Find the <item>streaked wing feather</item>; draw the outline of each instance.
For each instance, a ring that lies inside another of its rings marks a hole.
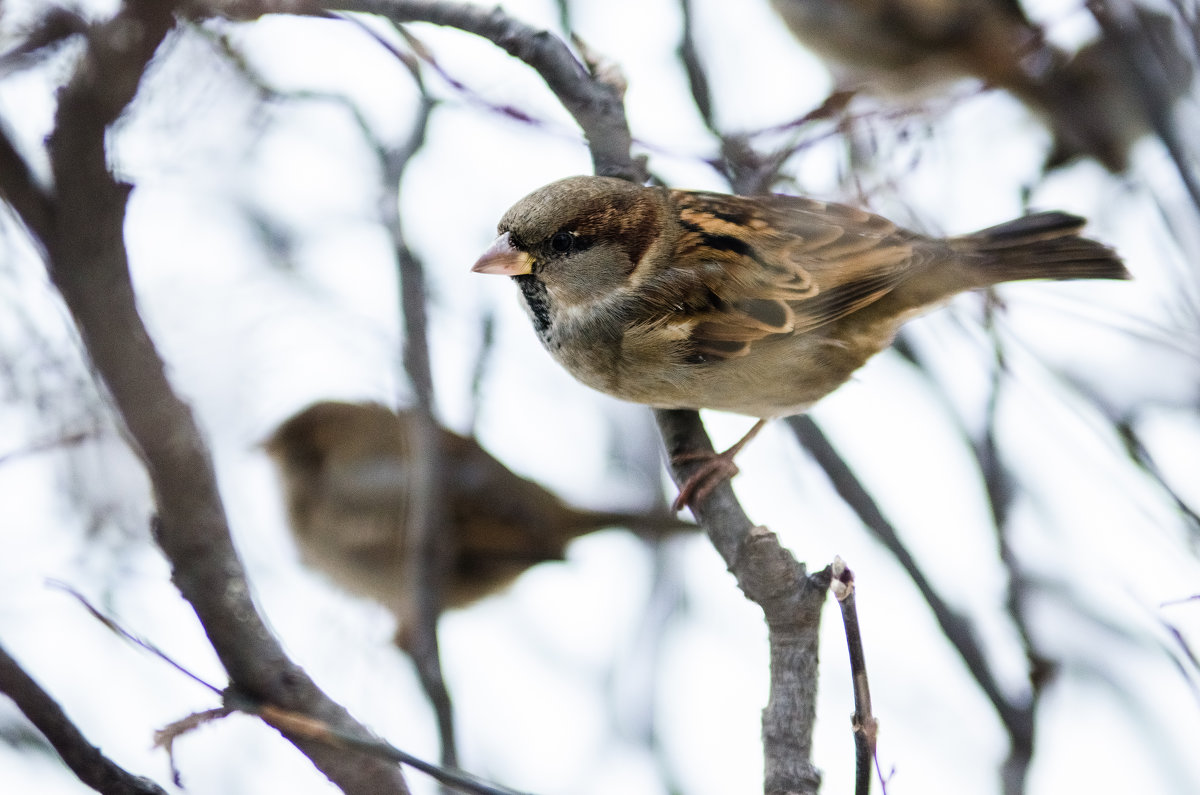
[[[846,316],[869,305],[888,293],[895,285],[896,281],[891,274],[877,274],[833,288],[801,304],[797,309],[793,333],[807,332]]]
[[[676,250],[676,262],[693,263],[689,279],[674,278],[676,283],[694,285],[685,300],[675,302],[693,317],[690,342],[701,357],[724,359],[745,355],[752,343],[772,335],[810,331],[865,307],[893,289],[905,276],[912,264],[914,236],[883,218],[852,207],[796,197],[776,196],[747,199],[714,194],[675,192],[683,228]]]

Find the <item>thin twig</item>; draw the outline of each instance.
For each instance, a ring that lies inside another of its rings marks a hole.
[[[872,769],[877,768],[876,755],[878,723],[873,714],[862,638],[857,616],[854,575],[840,557],[835,559],[832,568],[831,589],[839,606],[845,629],[853,687],[855,710],[852,720],[856,751],[856,795],[869,795]],[[886,784],[880,774],[881,785],[886,794]]]
[[[15,46],[0,54],[0,77],[33,65],[71,38],[86,31],[88,25],[81,16],[75,12],[61,7],[52,5],[24,32],[22,40]]]
[[[459,791],[481,795],[528,795],[522,792],[490,783],[459,770],[453,770],[426,762],[379,739],[359,734],[348,733],[305,715],[280,709],[271,705],[255,705],[231,693],[226,693],[226,701],[240,710],[261,716],[268,722],[288,732],[337,748],[351,748],[373,756],[401,763],[427,775],[442,784]]]
[[[58,581],[48,581],[48,585],[64,591],[76,599],[101,624],[127,642],[165,662],[174,669],[222,698],[224,706],[191,714],[168,725],[155,733],[155,745],[166,749],[170,754],[172,744],[182,735],[212,721],[225,717],[235,710],[262,717],[276,727],[324,744],[340,748],[353,748],[383,759],[403,763],[444,783],[481,795],[522,795],[515,791],[485,782],[462,772],[433,765],[372,736],[339,728],[307,715],[258,701],[232,686],[223,690],[209,683],[165,653],[152,642],[124,628],[121,623],[96,607],[85,597],[69,585]]]
[[[778,176],[785,162],[806,144],[795,144],[779,147],[775,151],[762,154],[752,144],[752,134],[728,134],[718,126],[714,112],[708,73],[695,38],[695,20],[693,0],[679,0],[683,25],[677,53],[688,80],[692,100],[707,129],[718,141],[720,154],[705,161],[728,182],[735,193],[746,195],[755,195],[768,192],[778,180]],[[817,110],[804,117],[803,124],[822,118]]]
[[[259,717],[269,724],[291,735],[296,736],[337,749],[350,749],[380,759],[405,765],[426,775],[453,791],[469,793],[473,795],[529,795],[522,792],[488,782],[464,772],[429,763],[380,739],[366,735],[349,733],[305,715],[258,702],[230,688],[224,695],[224,706],[193,713],[155,732],[155,745],[164,748],[173,760],[173,744],[183,735],[211,722],[226,717],[235,711]],[[176,785],[181,786],[177,777]]]
[[[936,591],[873,498],[811,417],[804,415],[786,419],[800,443],[824,471],[837,492],[865,526],[900,563],[930,608],[944,635],[950,642],[1010,733],[1027,724],[1028,715],[1021,706],[1013,703],[1006,695],[992,671],[974,627],[963,615],[952,608]]]
[[[47,579],[48,586],[65,592],[77,600],[89,613],[92,617],[121,638],[153,655],[205,688],[218,695],[222,692],[221,689],[198,676],[164,652],[150,641],[135,635],[125,629],[121,624],[98,609],[84,596],[70,585],[61,581]]]
[[[1054,664],[1037,651],[1028,615],[1029,595],[1035,585],[1011,545],[1008,518],[1013,499],[1015,478],[1000,456],[996,434],[999,404],[1007,370],[1007,362],[1003,345],[992,320],[996,307],[990,300],[986,306],[988,331],[992,338],[994,362],[982,438],[972,442],[988,496],[996,537],[999,558],[1007,573],[1008,583],[1005,607],[1018,634],[1028,665],[1029,697],[1023,704],[1015,705],[1004,725],[1010,737],[1009,754],[1002,768],[1002,784],[1006,795],[1022,795],[1026,791],[1029,768],[1032,762],[1040,696]]]
[[[645,168],[630,157],[631,138],[623,109],[624,83],[618,76],[607,70],[590,69],[570,52],[562,41],[548,32],[536,29],[512,18],[499,7],[488,9],[460,3],[407,0],[335,0],[324,4],[324,8],[377,14],[398,23],[419,21],[452,27],[481,36],[537,70],[554,94],[582,128],[593,158],[594,169],[597,174],[627,178],[640,182],[645,180]],[[264,11],[269,9],[271,3],[264,3]]]
[[[447,477],[441,431],[434,416],[435,398],[428,340],[427,295],[424,267],[407,243],[402,228],[399,201],[404,176],[410,162],[423,146],[435,102],[425,90],[418,63],[388,45],[387,49],[407,66],[420,92],[420,102],[407,140],[396,146],[376,145],[380,168],[379,218],[391,240],[396,261],[400,291],[398,299],[404,326],[403,366],[417,399],[410,426],[414,446],[421,451],[409,473],[411,489],[405,520],[406,538],[412,552],[405,557],[403,573],[395,587],[407,593],[401,602],[415,607],[402,619],[396,642],[412,657],[420,682],[432,704],[438,725],[442,765],[450,769],[458,766],[452,702],[443,674],[436,626],[444,605],[444,593],[455,554],[454,535],[447,531]],[[420,56],[425,46],[398,24],[397,30]],[[385,44],[381,37],[374,36],[377,42]]]
[[[474,436],[482,400],[482,391],[494,350],[495,338],[495,316],[490,308],[485,311],[480,323],[479,333],[480,341],[480,347],[474,359],[474,364],[471,371],[470,406],[470,412],[467,424],[467,436]]]
[[[154,747],[163,749],[167,755],[172,781],[176,787],[184,788],[183,779],[176,761],[175,748],[176,741],[186,734],[202,726],[228,716],[234,712],[232,708],[224,706],[190,714],[154,732]]]
[[[1193,548],[1200,544],[1200,516],[1168,481],[1165,474],[1137,432],[1133,422],[1128,419],[1110,417],[1113,428],[1123,445],[1129,459],[1151,478],[1167,498],[1171,500],[1184,519],[1190,531]]]
[[[405,527],[412,553],[406,557],[403,581],[396,586],[412,590],[416,605],[411,626],[402,627],[404,647],[413,658],[423,687],[429,696],[438,720],[443,766],[458,767],[451,699],[443,677],[437,638],[437,623],[444,604],[444,593],[454,555],[453,534],[447,531],[448,477],[441,442],[442,436],[434,415],[433,380],[427,334],[425,273],[421,263],[406,243],[400,225],[399,190],[407,165],[423,144],[433,103],[424,92],[409,141],[387,155],[383,178],[383,218],[391,235],[398,267],[405,335],[403,363],[417,398],[417,410],[413,415],[414,443],[421,452],[411,473],[410,503]]]
[[[558,10],[559,23],[563,32],[570,34],[573,30],[572,16],[570,5],[570,0],[555,0],[555,4]]]
[[[0,454],[0,467],[13,461],[30,456],[83,444],[85,442],[96,439],[99,434],[95,431],[78,431],[55,438],[41,440],[29,444],[21,448]]]
[[[412,49],[413,57],[430,66],[437,75],[452,89],[471,104],[486,111],[553,134],[562,135],[570,132],[568,128],[537,116],[511,104],[500,103],[492,101],[444,68],[431,50],[404,25],[393,22],[393,26]],[[343,15],[348,19],[352,19],[351,15]]]
[[[694,20],[692,0],[679,0],[682,17],[682,36],[678,49],[678,56],[684,67],[693,101],[706,127],[712,132],[719,135],[714,118],[709,80],[701,59],[699,49],[695,43]]]

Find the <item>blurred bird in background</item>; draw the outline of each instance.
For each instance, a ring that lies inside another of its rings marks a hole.
[[[773,7],[799,41],[829,64],[841,89],[884,96],[920,97],[943,89],[955,81],[971,77],[1011,93],[1046,123],[1055,140],[1046,165],[1053,168],[1081,156],[1092,157],[1116,174],[1126,170],[1131,146],[1152,130],[1162,135],[1173,105],[1190,92],[1196,64],[1181,41],[1174,14],[1134,4],[1121,5],[1121,15],[1109,14],[1105,34],[1072,56],[1046,40],[1041,29],[1028,18],[1017,0],[770,0]]]
[[[316,402],[283,423],[263,444],[282,477],[290,526],[304,561],[350,592],[373,599],[392,611],[398,620],[397,642],[414,619],[414,594],[402,582],[406,556],[414,553],[406,533],[412,501],[410,477],[420,452],[413,443],[414,415],[373,403]],[[625,527],[649,539],[697,527],[664,514],[589,511],[570,507],[547,489],[510,471],[472,439],[441,430],[447,522],[452,559],[445,590],[445,607],[462,607],[508,586],[522,573],[540,562],[563,560],[568,542],[603,528]]]

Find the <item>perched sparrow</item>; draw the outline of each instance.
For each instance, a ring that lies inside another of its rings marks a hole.
[[[1108,31],[1081,49],[1042,81],[1041,102],[1030,102],[1036,111],[1039,103],[1050,117],[1050,125],[1055,131],[1055,147],[1047,162],[1052,167],[1086,154],[1094,157],[1115,173],[1125,170],[1132,145],[1148,134],[1163,131],[1162,125],[1156,129],[1151,119],[1158,116],[1160,124],[1172,129],[1175,104],[1191,94],[1197,65],[1195,56],[1179,39],[1173,17],[1132,3],[1128,26],[1116,31]],[[1178,135],[1176,128],[1163,134]]]
[[[789,196],[746,197],[643,186],[612,178],[582,176],[557,181],[520,200],[500,219],[499,237],[474,265],[475,272],[512,275],[525,298],[536,331],[551,355],[582,383],[619,398],[661,408],[720,409],[765,419],[800,413],[848,379],[867,359],[889,345],[903,322],[963,291],[1021,279],[1128,278],[1124,265],[1109,248],[1077,235],[1085,220],[1060,212],[1037,213],[966,236],[938,239],[907,231],[881,217],[846,206]],[[733,474],[731,457],[745,440],[702,473],[703,482],[686,484],[677,507],[711,486],[712,476]]]
[[[405,556],[411,553],[405,531],[410,503],[409,474],[414,458],[422,453],[412,445],[412,415],[375,404],[318,402],[283,423],[264,444],[282,476],[291,527],[305,563],[321,571],[347,590],[374,599],[393,611],[398,621],[397,639],[413,624],[414,596],[401,586]],[[447,513],[454,557],[445,593],[447,607],[460,607],[501,589],[538,562],[562,560],[569,540],[606,527],[625,527],[650,536],[696,527],[662,515],[593,512],[571,508],[546,489],[511,472],[473,440],[444,430],[440,439],[448,473]]]
[[[1011,93],[1045,121],[1056,139],[1050,165],[1078,156],[1092,156],[1115,173],[1125,169],[1131,144],[1150,131],[1147,108],[1129,68],[1129,58],[1114,52],[1118,45],[1104,36],[1074,58],[1051,44],[1026,16],[1016,0],[771,0],[772,5],[800,42],[829,63],[842,87],[885,95],[913,95],[926,93],[968,76]],[[1168,70],[1156,101],[1169,106],[1190,90],[1192,68],[1175,36],[1172,17],[1134,5],[1132,16],[1138,29],[1126,31],[1131,36],[1142,36]]]
[[[771,5],[799,41],[830,64],[837,78],[846,87],[861,87],[890,94],[913,95],[967,76],[975,76],[1001,87],[1028,77],[1028,69],[1019,61],[1037,53],[1042,44],[1040,32],[1028,21],[1016,0],[771,0]]]

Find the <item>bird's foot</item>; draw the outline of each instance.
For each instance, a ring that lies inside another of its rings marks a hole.
[[[672,458],[674,464],[703,459],[703,464],[682,485],[671,508],[677,513],[694,502],[702,502],[721,483],[732,478],[740,471],[738,467],[727,453],[711,453],[699,452],[682,454]]]
[[[699,451],[685,452],[672,456],[673,465],[699,460],[703,462],[697,470],[681,485],[679,494],[672,505],[673,510],[677,512],[690,505],[704,501],[718,485],[738,474],[739,470],[734,462],[734,458],[750,440],[754,438],[766,423],[766,419],[760,419],[738,442],[723,452]]]

